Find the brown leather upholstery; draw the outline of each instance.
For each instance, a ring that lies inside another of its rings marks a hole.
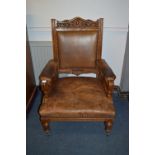
[[[95,67],[96,62],[96,56],[97,38],[97,32],[91,31],[93,32],[88,31],[84,32],[86,31],[79,32],[77,31],[75,32],[69,31],[65,32],[58,32],[59,53],[60,63],[60,68],[66,68],[75,67],[73,68],[80,67],[82,68],[87,67]]]
[[[89,20],[85,20],[79,17],[70,20],[58,21],[52,18],[52,31],[53,43],[54,59],[49,61],[43,70],[40,76],[40,83],[43,94],[42,104],[40,105],[39,112],[41,122],[43,127],[46,132],[49,128],[48,123],[51,121],[103,121],[105,124],[105,128],[107,132],[110,132],[112,128],[112,124],[115,117],[115,110],[112,99],[112,93],[114,88],[114,84],[115,76],[112,70],[109,66],[105,61],[101,59],[102,51],[102,37],[103,19],[99,19],[95,21]],[[74,77],[58,78],[58,73],[71,73],[77,75],[84,73],[96,73],[98,78],[84,77]]]
[[[86,78],[82,77],[77,78],[75,77],[71,77],[69,78],[63,78],[58,80],[54,89],[53,90],[52,94],[50,91],[47,103],[43,103],[40,109],[40,114],[41,116],[60,117],[73,117],[71,118],[78,117],[106,117],[104,116],[114,117],[115,115],[115,111],[113,105],[112,100],[106,97],[103,87],[101,85],[100,81],[95,78]]]

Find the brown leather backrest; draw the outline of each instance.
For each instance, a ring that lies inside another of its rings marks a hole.
[[[88,70],[95,69],[96,67],[96,60],[101,59],[102,43],[102,35],[103,23],[103,19],[101,18],[95,21],[89,20],[85,20],[79,17],[77,17],[71,20],[58,21],[54,19],[52,19],[52,30],[53,42],[54,60],[58,62],[60,71],[70,72],[77,71],[81,72],[84,70]]]

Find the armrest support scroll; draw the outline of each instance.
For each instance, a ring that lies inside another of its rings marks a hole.
[[[42,90],[45,96],[48,96],[49,89],[50,91],[53,87],[56,80],[58,76],[58,68],[57,63],[53,60],[49,60],[49,61],[44,68],[39,77],[40,81],[41,90]]]
[[[114,81],[116,77],[109,65],[107,64],[105,60],[101,59],[102,60],[98,60],[97,63],[98,73],[98,77],[103,85],[105,91],[107,96],[110,97],[112,96],[112,94],[114,87]]]

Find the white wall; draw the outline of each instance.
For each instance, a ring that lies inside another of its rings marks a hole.
[[[125,50],[126,42],[128,27],[128,0],[27,0],[27,23],[29,38],[30,41],[51,41],[50,19],[55,18],[60,20],[63,19],[68,19],[72,18],[76,16],[80,16],[84,18],[95,19],[102,17],[105,21],[104,25],[103,44],[103,56],[107,61],[110,65],[114,71],[117,77],[115,84],[120,86],[120,81],[121,77],[123,61]]]
[[[129,33],[128,31],[127,39],[126,50],[125,51],[123,65],[122,74],[121,81],[120,85],[121,91],[128,92],[129,92]]]

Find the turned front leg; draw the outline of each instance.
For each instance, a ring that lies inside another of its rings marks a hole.
[[[45,132],[48,133],[49,129],[49,123],[46,121],[41,120],[42,127]]]

